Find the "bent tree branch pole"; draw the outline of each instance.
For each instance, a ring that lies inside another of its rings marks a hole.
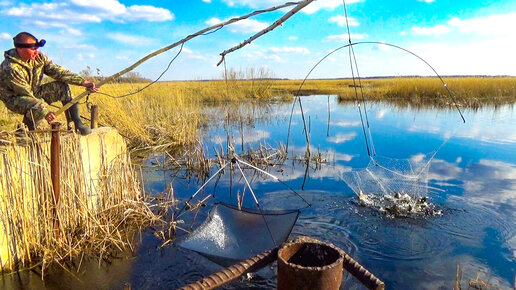
[[[132,70],[144,62],[151,58],[186,42],[198,36],[203,35],[209,32],[214,32],[214,30],[222,28],[224,26],[243,20],[256,15],[277,10],[283,8],[290,6],[297,5],[296,8],[292,10],[286,15],[272,25],[270,30],[266,29],[248,40],[241,47],[271,30],[283,22],[295,13],[315,0],[304,0],[306,1],[291,2],[261,10],[257,10],[245,15],[233,18],[224,22],[208,27],[186,37],[168,46],[161,48],[161,49],[151,53],[141,59],[132,65],[123,70],[108,77],[97,83],[97,87],[101,87],[102,85],[119,77]],[[77,96],[71,101],[55,112],[56,116],[61,114],[90,93],[86,90]],[[285,19],[277,24],[275,24],[282,19]],[[238,49],[237,47],[231,51]]]
[[[306,0],[301,2],[297,2],[298,5],[272,24],[258,33],[241,43],[229,49],[224,51],[220,54],[222,59],[217,63],[217,66],[221,64],[224,59],[226,54],[230,53],[237,50],[250,43],[261,36],[271,31],[275,28],[280,25],[284,22],[289,18],[309,4],[315,0]]]

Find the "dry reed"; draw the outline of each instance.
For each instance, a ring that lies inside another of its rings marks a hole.
[[[78,136],[74,134],[63,134],[61,138],[61,197],[58,203],[53,199],[50,166],[50,148],[48,135],[26,137],[22,139],[24,144],[20,144],[20,139],[13,136],[2,136],[4,146],[0,146],[0,230],[5,244],[0,243],[0,247],[3,251],[0,263],[2,271],[18,270],[35,265],[42,265],[42,276],[50,265],[63,263],[81,254],[102,258],[110,257],[111,251],[131,248],[131,239],[127,232],[136,227],[141,227],[160,220],[143,199],[139,183],[135,176],[128,154],[120,154],[112,161],[103,160],[99,173],[99,180],[89,179],[84,170]]]
[[[274,99],[288,100],[297,93],[302,80],[272,80],[272,73],[265,70],[248,69],[244,72],[229,70],[223,80],[197,81],[159,82],[142,91],[130,96],[117,99],[98,94],[92,95],[89,100],[100,107],[100,124],[117,128],[121,134],[127,137],[129,147],[138,149],[155,147],[164,148],[182,147],[197,142],[197,131],[199,127],[210,122],[203,113],[207,103],[223,103],[243,101],[270,101]],[[365,99],[375,101],[388,101],[400,106],[420,106],[449,107],[456,103],[460,106],[474,108],[484,105],[500,105],[514,102],[516,98],[516,77],[449,77],[443,79],[454,93],[455,99],[450,98],[439,79],[434,77],[396,77],[398,78],[361,79]],[[356,87],[351,79],[334,79],[332,80],[307,80],[300,91],[300,95],[321,94],[338,95],[340,101],[354,101]],[[125,83],[123,84],[108,84],[102,87],[101,92],[114,96],[120,96],[137,91],[147,83]],[[13,131],[21,120],[21,116],[11,113],[0,103],[0,130]],[[75,96],[84,88],[72,87]],[[86,117],[87,113],[83,104],[82,112]],[[228,118],[237,116],[233,112]]]

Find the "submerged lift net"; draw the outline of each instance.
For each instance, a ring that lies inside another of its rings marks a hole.
[[[240,172],[245,183],[255,202],[256,209],[243,207],[220,202],[215,204],[204,223],[177,243],[179,246],[196,252],[223,266],[229,266],[239,261],[247,259],[278,246],[285,242],[290,234],[300,213],[300,209],[284,210],[266,210],[262,209],[254,192],[242,169],[241,164],[258,171],[286,186],[310,206],[298,193],[276,177],[244,161],[234,157],[231,161]],[[230,163],[228,162],[203,184],[199,190],[189,198],[186,204],[190,201],[217,175]]]
[[[363,196],[394,196],[407,195],[413,198],[422,198],[428,196],[428,177],[430,164],[437,151],[426,154],[419,154],[407,159],[399,159],[377,156],[371,159],[367,167],[363,169],[346,172],[341,175],[343,179],[359,198]]]
[[[211,211],[205,222],[179,243],[180,246],[197,252],[220,265],[228,266],[256,255],[273,248],[284,242],[288,237],[299,215],[300,210],[277,210],[271,211],[247,209],[238,209],[237,207],[223,203],[218,203]]]

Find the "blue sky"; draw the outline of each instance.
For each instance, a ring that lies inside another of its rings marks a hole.
[[[116,73],[148,54],[213,24],[260,9],[286,3],[278,0],[193,0],[189,1],[81,0],[58,0],[28,1],[0,0],[0,48],[4,51],[12,47],[12,37],[21,31],[27,31],[47,40],[47,45],[41,49],[57,63],[77,72],[88,66],[104,75]],[[502,1],[452,0],[347,0],[346,4],[353,41],[380,41],[400,46],[421,56],[442,75],[516,75],[516,0]],[[278,78],[303,78],[315,64],[330,51],[347,43],[347,37],[342,0],[319,0],[313,2],[282,25],[244,48],[226,56],[227,67],[239,70],[264,68]],[[281,17],[287,10],[282,10],[264,14],[225,27],[215,33],[199,37],[186,43],[181,54],[164,76],[163,80],[188,80],[221,78],[224,66],[216,66],[221,52],[243,41]],[[363,44],[354,47],[361,76],[432,75],[432,71],[418,59],[405,52],[388,46]],[[347,49],[342,49],[325,60],[311,75],[315,78],[351,77]],[[146,77],[154,79],[161,73],[178,50],[174,49],[148,61],[135,70]]]

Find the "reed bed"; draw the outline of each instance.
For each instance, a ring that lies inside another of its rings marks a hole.
[[[101,123],[108,126],[116,127],[120,133],[129,138],[129,147],[133,148],[166,147],[180,147],[197,142],[197,129],[204,123],[210,122],[202,112],[203,106],[207,103],[235,102],[244,99],[252,99],[256,101],[269,100],[273,97],[267,81],[211,81],[207,82],[199,81],[175,82],[157,83],[142,91],[128,97],[114,98],[136,91],[148,84],[109,84],[101,88],[102,92],[109,95],[94,94],[89,100],[93,103],[99,105],[100,111],[99,118]]]
[[[417,98],[424,99],[426,98],[431,99],[438,103],[440,99],[447,96],[447,92],[438,77],[396,77],[394,78],[367,78],[353,81],[352,79],[312,80],[306,80],[300,90],[301,80],[285,80],[275,81],[271,89],[286,92],[295,93],[299,90],[300,95],[323,94],[329,94],[338,95],[341,100],[355,100],[355,88],[359,92],[362,87],[365,99],[370,100],[382,100],[399,99],[407,101],[412,101]],[[444,77],[443,79],[451,91],[459,98],[458,101],[466,102],[463,106],[468,106],[469,103],[479,102],[481,104],[491,104],[499,99],[503,99],[507,102],[512,102],[516,101],[516,77]]]
[[[131,248],[132,239],[129,233],[135,229],[161,221],[160,217],[151,211],[150,206],[144,201],[139,182],[136,178],[129,156],[121,153],[111,163],[104,160],[101,164],[98,181],[89,178],[84,171],[78,135],[68,134],[61,137],[61,197],[58,201],[54,200],[50,168],[50,144],[48,135],[26,137],[22,139],[9,135],[4,135],[1,139],[3,144],[0,148],[0,244],[1,255],[0,260],[0,271],[12,271],[40,265],[43,276],[50,265],[63,265],[80,255],[104,259],[109,258],[114,251]]]
[[[340,102],[355,101],[355,90],[367,100],[376,101],[387,101],[401,106],[430,107],[448,107],[457,105],[474,109],[484,105],[501,105],[516,102],[516,77],[445,77],[444,80],[455,96],[451,99],[439,79],[435,77],[415,77],[373,78],[361,79],[360,83],[351,79],[307,80],[300,89],[301,80],[284,80],[270,79],[271,73],[249,69],[245,72],[227,71],[227,80],[162,82],[156,83],[140,92],[137,91],[150,83],[121,83],[104,85],[101,89],[102,94],[93,94],[88,101],[100,107],[100,124],[117,128],[122,135],[127,137],[129,148],[146,149],[182,147],[196,143],[198,139],[197,133],[198,127],[211,123],[203,112],[210,103],[216,104],[246,101],[266,103],[272,100],[291,100],[292,96],[297,94],[304,95],[319,94],[338,95]],[[13,131],[21,120],[21,116],[13,114],[0,103],[0,130]],[[72,87],[75,96],[84,88]],[[236,118],[236,112],[227,115],[227,119]],[[89,115],[83,104],[82,111],[84,116]],[[122,96],[133,92],[138,93],[128,96]]]

